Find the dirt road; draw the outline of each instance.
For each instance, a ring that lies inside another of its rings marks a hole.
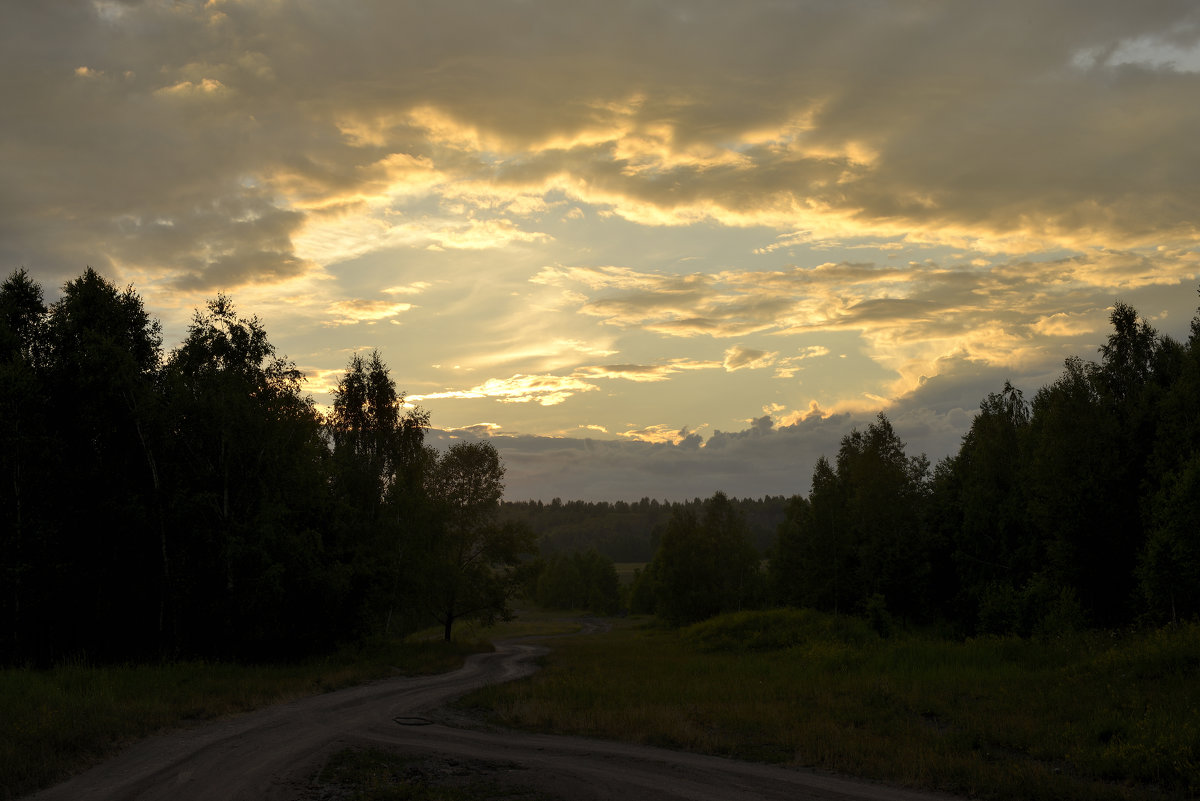
[[[828,799],[872,801],[929,801],[947,798],[789,769],[625,744],[557,736],[456,728],[436,722],[425,725],[445,703],[480,685],[511,680],[532,673],[543,647],[526,643],[500,643],[495,653],[472,656],[461,670],[439,676],[391,679],[276,706],[193,729],[147,739],[89,771],[32,797],[38,801],[138,800],[213,801],[251,800],[288,801],[311,797],[309,781],[331,753],[354,745],[369,745],[414,755],[433,755],[469,763],[483,760],[515,781],[565,799],[707,799],[729,801],[744,799]]]

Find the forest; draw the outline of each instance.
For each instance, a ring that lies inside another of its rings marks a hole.
[[[406,405],[378,352],[352,357],[337,387],[331,412],[322,416],[302,390],[302,374],[276,353],[259,319],[241,317],[228,297],[218,296],[195,314],[182,344],[163,354],[160,329],[132,288],[121,290],[90,269],[63,286],[61,299],[46,307],[41,287],[20,269],[0,286],[0,466],[4,477],[0,550],[0,663],[43,665],[67,659],[290,658],[378,635],[401,634],[436,621],[450,638],[454,621],[472,617],[486,621],[509,615],[508,601],[523,580],[520,565],[535,548],[529,529],[497,518],[505,468],[491,443],[460,443],[441,453],[423,443],[429,416]]]
[[[553,499],[549,504],[541,501],[502,501],[502,518],[523,521],[534,530],[543,553],[594,551],[615,562],[649,562],[652,558],[676,507],[700,510],[706,501],[700,498],[682,501],[659,500],[645,497],[638,501],[586,501]],[[746,522],[751,543],[759,550],[765,552],[774,540],[779,525],[786,516],[788,497],[767,495],[760,498],[729,499]]]
[[[933,465],[924,455],[910,455],[884,413],[864,429],[847,432],[833,458],[821,457],[813,468],[810,495],[792,497],[761,571],[744,518],[719,492],[698,511],[681,509],[672,514],[654,559],[632,588],[632,609],[654,612],[680,624],[765,603],[866,616],[881,633],[898,624],[934,625],[961,637],[979,634],[1051,635],[1089,628],[1111,628],[1194,619],[1200,611],[1200,314],[1193,321],[1186,343],[1158,334],[1133,308],[1117,301],[1110,312],[1111,330],[1096,362],[1069,357],[1060,376],[1029,399],[1009,383],[984,399],[958,451]]]
[[[196,311],[183,343],[164,353],[160,328],[131,286],[121,290],[89,268],[47,306],[41,287],[20,269],[0,285],[0,467],[4,477],[0,553],[0,663],[42,665],[81,655],[94,660],[293,657],[437,623],[449,639],[455,620],[504,618],[518,592],[551,607],[653,613],[676,625],[739,609],[789,606],[865,616],[881,633],[896,625],[932,625],[958,636],[993,633],[1031,635],[1193,618],[1200,612],[1200,315],[1185,343],[1160,335],[1132,308],[1118,301],[1098,361],[1069,358],[1060,377],[1028,399],[1009,383],[985,398],[958,451],[933,465],[924,455],[910,455],[886,415],[843,436],[837,453],[817,460],[808,496],[731,499],[722,494],[686,502],[502,502],[504,465],[491,442],[459,443],[442,453],[425,444],[428,414],[407,404],[378,352],[352,356],[324,415],[302,391],[303,375],[271,345],[261,320],[242,316],[224,295]],[[613,562],[648,562],[623,594]]]

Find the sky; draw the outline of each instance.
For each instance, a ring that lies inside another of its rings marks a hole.
[[[431,412],[434,444],[490,437],[505,460],[510,499],[625,500],[806,494],[814,460],[884,411],[910,450],[937,460],[956,450],[981,400],[1009,380],[1030,398],[1058,375],[1067,356],[1097,359],[1114,301],[1130,303],[1161,332],[1184,339],[1197,305],[1200,233],[1200,5],[1189,1],[1066,0],[744,1],[665,0],[418,2],[355,0],[13,0],[0,10],[0,270],[27,269],[52,299],[89,265],[120,287],[132,285],[162,325],[167,350],[182,341],[194,310],[221,292],[263,323],[274,346],[308,375],[307,390],[323,409],[353,353],[377,349],[409,402]]]

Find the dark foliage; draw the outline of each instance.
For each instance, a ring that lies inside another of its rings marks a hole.
[[[1067,359],[1062,376],[1037,392],[1031,404],[1010,384],[985,398],[958,452],[930,470],[923,457],[908,457],[886,418],[843,438],[835,465],[823,458],[815,466],[810,497],[793,499],[778,533],[769,573],[775,602],[955,624],[965,633],[1055,633],[1087,626],[1115,627],[1145,620],[1161,622],[1200,615],[1200,333],[1199,314],[1187,344],[1161,337],[1128,306],[1118,302],[1109,316],[1114,329],[1100,350],[1100,362]]]
[[[546,553],[573,553],[594,550],[615,562],[649,562],[653,557],[676,508],[687,508],[698,514],[706,501],[700,498],[675,502],[645,497],[638,501],[563,501],[557,498],[548,503],[540,501],[507,501],[502,504],[502,517],[526,522],[537,535],[540,549]],[[765,551],[771,544],[789,502],[785,496],[765,496],[759,499],[730,497],[730,502],[745,519],[752,545],[760,551]]]
[[[184,342],[163,358],[160,329],[131,287],[120,291],[91,269],[64,286],[62,298],[47,309],[40,286],[19,270],[0,286],[0,503],[1,662],[45,664],[71,657],[118,661],[182,657],[278,659],[327,650],[339,642],[404,631],[446,618],[504,616],[514,580],[511,567],[531,547],[532,535],[519,525],[497,523],[503,469],[495,452],[440,456],[423,447],[427,414],[406,407],[378,353],[353,357],[335,393],[332,413],[325,419],[302,392],[303,377],[291,362],[277,355],[260,320],[239,316],[230,299],[221,295],[196,312]]]
[[[586,610],[598,614],[609,615],[616,614],[620,608],[621,600],[618,575],[613,561],[595,551],[591,550],[572,554],[555,553],[548,556],[538,570],[534,591],[534,597],[538,604],[549,609]]]
[[[763,582],[759,567],[760,557],[750,542],[745,521],[733,503],[720,491],[704,502],[698,514],[692,507],[679,506],[675,508],[653,561],[639,577],[633,592],[637,607],[653,599],[653,611],[673,625],[692,623],[722,613],[758,607],[763,601]]]

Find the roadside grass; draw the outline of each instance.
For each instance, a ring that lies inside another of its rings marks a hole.
[[[152,733],[394,675],[418,675],[445,672],[460,666],[468,654],[492,648],[486,642],[462,640],[453,643],[381,641],[343,650],[329,656],[293,664],[254,665],[208,662],[186,662],[144,665],[92,666],[79,659],[46,670],[0,669],[0,799],[14,799],[61,780],[113,754],[123,745]]]
[[[348,748],[332,754],[313,780],[312,785],[322,798],[336,798],[348,801],[489,801],[494,798],[511,801],[558,801],[553,797],[519,784],[519,774],[524,768],[513,763],[461,760],[400,754],[377,748]]]
[[[618,621],[609,634],[558,640],[542,671],[518,682],[484,688],[460,700],[459,707],[486,709],[490,721],[504,726],[618,739],[745,759],[807,767],[905,785],[994,799],[1184,799],[1200,794],[1200,624],[1140,633],[1095,633],[1054,640],[983,638],[961,642],[910,633],[882,640],[861,622],[797,609],[733,614],[677,632],[644,619]]]

